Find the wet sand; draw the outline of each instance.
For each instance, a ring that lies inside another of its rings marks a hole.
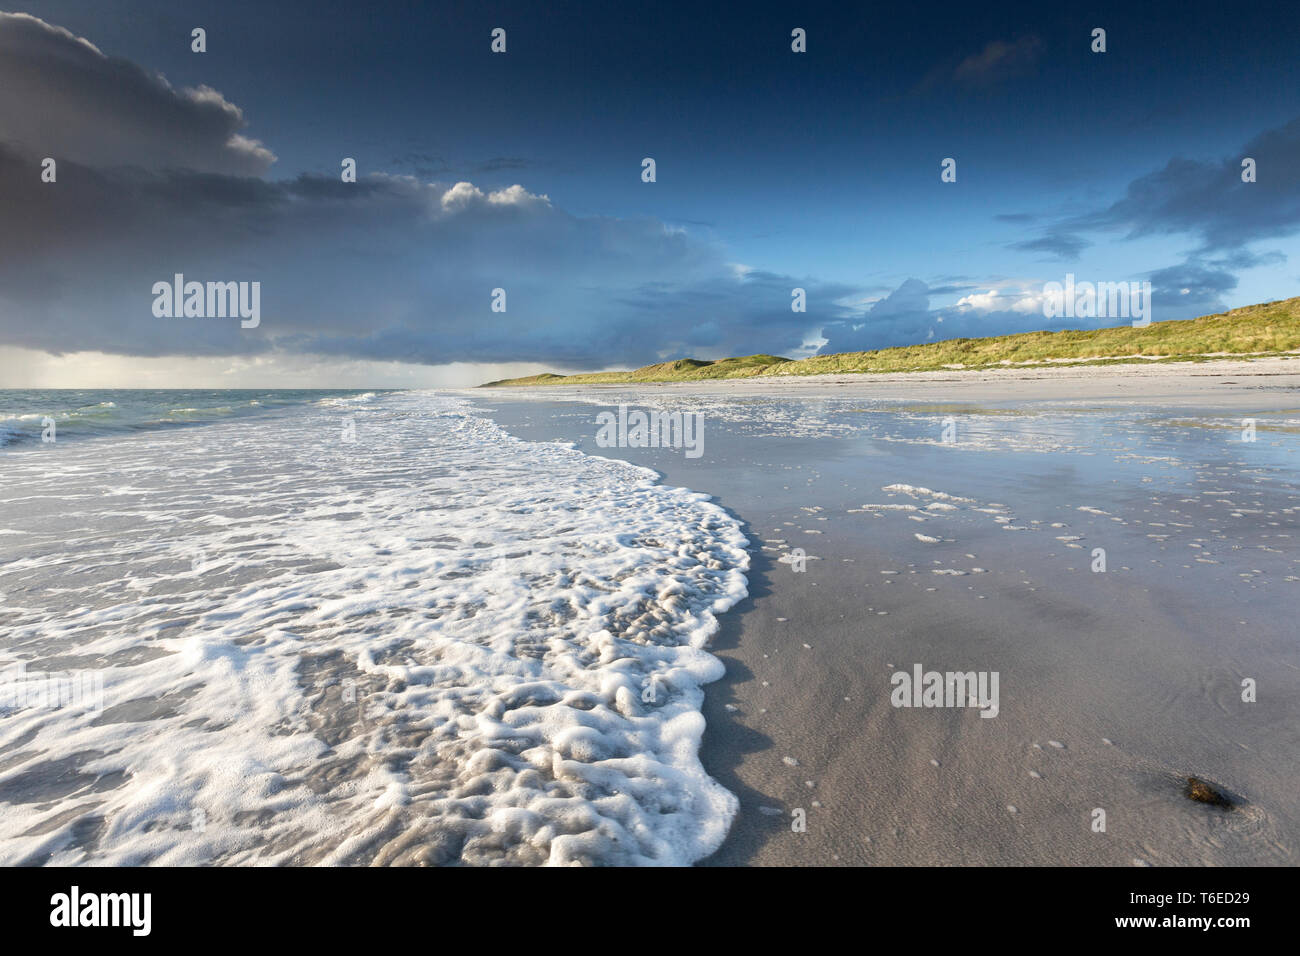
[[[511,432],[526,439],[575,441],[585,451],[651,466],[668,482],[710,494],[745,522],[753,553],[748,599],[724,616],[712,650],[726,664],[726,677],[706,690],[703,764],[742,805],[723,847],[703,863],[725,865],[943,864],[1295,864],[1300,856],[1300,650],[1293,625],[1300,583],[1300,494],[1295,463],[1300,446],[1300,362],[1270,360],[1206,365],[1015,371],[653,386],[468,392]],[[595,413],[619,405],[698,409],[705,413],[704,455],[690,460],[678,449],[599,448]],[[999,712],[987,719],[974,708],[892,707],[891,673],[924,670],[999,673]],[[1231,811],[1193,802],[1182,793],[1189,774],[1214,782],[1238,803]],[[1257,701],[1242,701],[1245,679],[1257,681]],[[1255,442],[1241,440],[1246,417],[1255,419]],[[793,548],[806,552],[806,571],[795,571]]]

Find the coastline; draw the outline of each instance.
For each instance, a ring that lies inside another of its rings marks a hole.
[[[1017,399],[1079,399],[1100,400],[1094,382],[1108,380],[1117,391],[1176,400],[1187,384],[1227,376],[1243,376],[1253,380],[1241,390],[1281,387],[1300,388],[1300,359],[1268,357],[1263,358],[1220,358],[1207,361],[1093,366],[1011,366],[996,369],[773,376],[677,382],[562,384],[523,386],[480,386],[467,394],[486,395],[530,394],[539,395],[581,395],[623,390],[650,389],[689,394],[760,394],[835,393],[858,390],[873,393],[885,386],[920,397],[951,389],[961,389],[967,398],[994,398],[1015,382],[1023,388]],[[1215,389],[1216,401],[1240,391]]]

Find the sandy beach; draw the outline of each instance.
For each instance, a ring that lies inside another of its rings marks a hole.
[[[0,861],[12,865],[1110,865],[1295,864],[1300,836],[1300,655],[1295,644],[1300,373],[1277,361],[1159,368],[726,383],[697,387],[440,391],[14,393],[0,520],[0,624]],[[642,420],[667,426],[662,447],[642,447]],[[41,441],[42,415],[54,406],[59,442]]]
[[[751,546],[748,598],[724,615],[711,647],[727,674],[705,690],[702,763],[740,804],[726,841],[705,865],[1050,864],[1090,865],[1295,864],[1300,850],[1300,651],[1296,644],[1300,362],[1260,359],[1199,364],[712,382],[695,385],[477,390],[464,393],[510,433],[529,441],[572,441],[585,452],[651,466],[669,484],[707,493],[742,521]],[[598,447],[596,414],[618,406],[703,412],[704,453],[693,460],[675,448]],[[891,704],[891,674],[923,671],[997,673],[1000,700],[992,720],[970,707],[898,707]],[[1192,775],[1211,781],[1236,803],[1230,811],[1192,801],[1182,791]]]

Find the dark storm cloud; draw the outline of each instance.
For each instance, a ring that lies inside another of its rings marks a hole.
[[[730,264],[721,248],[653,219],[577,218],[518,185],[489,192],[466,182],[426,182],[415,176],[371,175],[353,184],[314,174],[277,182],[259,177],[273,159],[267,150],[241,135],[241,111],[211,90],[175,91],[165,80],[124,61],[106,57],[84,40],[30,17],[3,15],[0,26],[0,210],[25,229],[0,231],[0,343],[57,352],[89,350],[132,355],[236,355],[278,350],[431,363],[528,360],[575,366],[647,360],[682,352],[726,353],[798,349],[807,333],[839,314],[833,302],[851,290],[817,281],[748,271]],[[154,317],[152,287],[180,272],[187,281],[260,281],[262,320],[257,329],[241,329],[237,320]],[[59,162],[56,183],[41,182],[41,159],[50,154]],[[791,288],[807,289],[808,313],[791,312]],[[482,165],[497,170],[517,168],[524,160],[500,156]],[[506,290],[506,312],[491,311],[493,289]],[[411,154],[405,162],[441,164],[440,156]]]
[[[468,184],[428,184],[409,177],[372,176],[352,185],[311,175],[283,182],[205,175],[62,166],[57,185],[40,184],[33,162],[6,149],[0,156],[0,204],[34,225],[29,233],[0,233],[0,335],[5,343],[55,351],[91,349],[135,355],[251,353],[271,349],[424,362],[542,360],[565,364],[636,361],[675,350],[754,351],[756,334],[770,347],[794,349],[846,290],[812,280],[736,271],[716,249],[656,221],[574,217],[518,186],[488,193]],[[195,281],[261,281],[263,322],[255,331],[217,319],[159,319],[152,316],[152,285],[178,272]],[[809,290],[809,314],[792,314],[790,291],[796,285]],[[490,310],[493,288],[506,289],[507,311]]]
[[[175,90],[165,79],[123,59],[106,56],[86,40],[28,15],[0,13],[0,133],[6,142],[28,154],[100,166],[129,165],[149,169],[176,168],[241,175],[260,174],[276,159],[265,147],[239,132],[246,126],[241,110],[207,87]]]

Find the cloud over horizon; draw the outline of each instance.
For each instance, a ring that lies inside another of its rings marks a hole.
[[[1017,288],[986,281],[954,285],[913,276],[855,282],[739,266],[725,244],[653,216],[575,214],[537,188],[428,179],[446,168],[440,157],[413,153],[402,162],[412,175],[361,169],[357,183],[341,183],[337,168],[270,179],[277,155],[252,135],[242,108],[208,86],[176,88],[164,77],[33,16],[0,13],[0,211],[23,228],[0,230],[0,345],[60,354],[85,351],[128,356],[303,356],[425,364],[530,362],[567,370],[642,364],[682,355],[807,354],[809,341],[825,338],[824,353],[1047,328],[1027,277]],[[1164,316],[1217,305],[1237,284],[1234,273],[1279,255],[1245,249],[1256,238],[1291,235],[1300,227],[1300,193],[1278,171],[1300,165],[1299,120],[1248,143],[1261,168],[1258,185],[1222,185],[1233,163],[1178,160],[1133,182],[1121,198],[1089,214],[1055,219],[1035,213],[1003,214],[1000,221],[1040,231],[1014,247],[1070,260],[1095,243],[1084,234],[1189,234],[1202,245],[1187,261],[1146,272],[1168,303]],[[180,272],[190,281],[260,281],[263,320],[255,330],[225,319],[155,318],[151,288]],[[1000,82],[1034,69],[1044,42],[1031,34],[1013,42],[994,42],[947,71],[948,80],[975,85]],[[482,172],[528,169],[525,160],[506,157],[482,165]],[[46,155],[58,160],[57,183],[41,183],[40,162]],[[808,312],[791,312],[791,289],[806,289]],[[496,288],[506,290],[506,312],[490,308]]]
[[[242,133],[242,112],[212,90],[175,91],[160,77],[104,55],[86,41],[29,16],[0,15],[0,55],[0,80],[10,81],[0,99],[0,205],[31,227],[0,236],[0,333],[4,344],[50,351],[86,350],[141,355],[237,355],[279,350],[436,364],[459,361],[546,361],[575,367],[597,361],[629,361],[686,350],[719,355],[745,347],[758,331],[788,350],[797,349],[816,320],[789,312],[790,288],[801,284],[823,308],[848,288],[735,268],[722,249],[655,220],[572,216],[518,184],[488,192],[468,182],[433,183],[375,172],[345,184],[335,175],[305,175],[279,181],[260,178],[274,156]],[[263,321],[256,331],[219,319],[157,319],[151,313],[151,286],[178,273],[197,281],[261,281]],[[56,184],[39,182],[39,160],[49,154],[59,162]],[[507,312],[490,310],[494,288],[506,289]],[[32,111],[29,97],[39,98],[48,108]]]

